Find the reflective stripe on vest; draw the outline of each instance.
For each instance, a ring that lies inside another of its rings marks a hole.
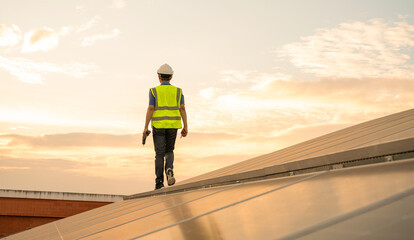
[[[155,88],[151,88],[151,92],[155,98],[155,103],[154,110],[151,121],[151,125],[156,128],[176,128],[174,129],[182,128],[180,109],[180,103],[182,94],[181,89],[171,85],[161,85]]]

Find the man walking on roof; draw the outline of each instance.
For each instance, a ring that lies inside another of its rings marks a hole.
[[[168,185],[170,186],[175,184],[175,180],[173,171],[174,155],[173,151],[175,146],[175,142],[177,134],[177,129],[182,128],[181,118],[183,120],[184,126],[181,132],[182,137],[186,137],[188,132],[187,117],[184,102],[184,96],[181,89],[170,84],[173,74],[173,69],[167,64],[163,64],[157,71],[158,77],[161,85],[150,89],[149,98],[149,106],[147,110],[145,125],[143,133],[143,137],[146,137],[150,120],[153,133],[153,139],[156,156],[155,157],[155,167],[156,181],[155,189],[159,189],[164,187],[164,168],[166,174]],[[165,159],[165,168],[164,165],[164,157]]]

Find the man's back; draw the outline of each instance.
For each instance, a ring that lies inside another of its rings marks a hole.
[[[164,168],[167,177],[168,185],[173,185],[175,182],[173,171],[175,140],[176,140],[177,130],[183,127],[181,121],[185,124],[181,134],[184,138],[188,132],[187,117],[184,102],[184,97],[181,89],[170,84],[170,80],[172,79],[173,71],[169,65],[164,64],[157,71],[161,85],[150,89],[149,99],[150,97],[149,105],[146,116],[146,120],[143,135],[145,138],[148,130],[150,120],[153,131],[154,148],[156,153],[155,160],[156,184],[155,188],[158,189],[164,187]],[[164,165],[164,158],[165,160],[165,168]]]

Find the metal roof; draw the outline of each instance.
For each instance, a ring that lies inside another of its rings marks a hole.
[[[5,239],[328,239],[410,239],[414,233],[414,150],[414,109],[350,127],[279,151],[255,158],[199,176],[175,186],[155,191],[128,196],[125,200],[41,226],[12,236]]]

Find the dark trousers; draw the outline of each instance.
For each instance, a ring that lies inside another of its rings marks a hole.
[[[170,168],[173,169],[174,155],[173,150],[174,150],[177,133],[177,129],[158,129],[153,127],[153,136],[154,146],[156,154],[155,159],[155,164],[156,184],[159,185],[163,184],[164,180],[164,171]],[[165,169],[164,166],[164,157],[165,159]]]

